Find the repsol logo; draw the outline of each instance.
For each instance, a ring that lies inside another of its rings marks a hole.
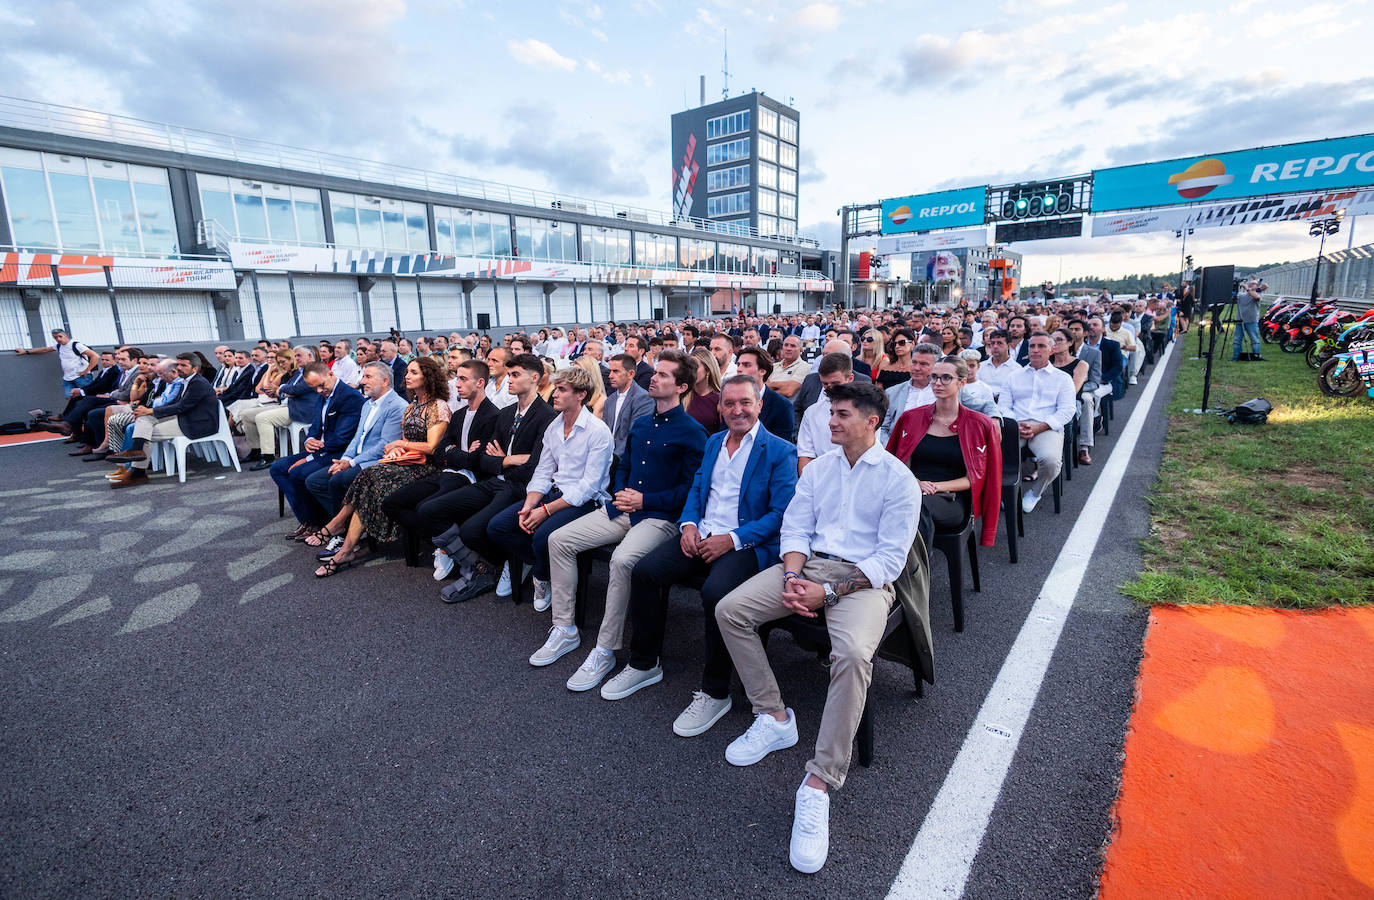
[[[967,202],[954,205],[947,205],[924,208],[917,213],[917,218],[938,217],[963,213],[971,213],[975,211],[975,204],[972,202]]]
[[[1365,172],[1374,172],[1374,150],[1361,153],[1348,153],[1339,158],[1327,156],[1317,156],[1310,158],[1292,159],[1279,163],[1263,163],[1255,165],[1249,183],[1268,182],[1325,176],[1336,176],[1348,170],[1352,165],[1355,170]]]

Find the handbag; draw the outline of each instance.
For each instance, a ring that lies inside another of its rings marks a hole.
[[[425,463],[428,457],[422,452],[410,449],[402,449],[385,454],[380,461],[382,463],[398,465],[417,465]]]

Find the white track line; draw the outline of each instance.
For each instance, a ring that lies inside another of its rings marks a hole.
[[[947,898],[961,896],[1006,776],[1070,610],[1140,436],[1168,362],[1155,368],[1038,596],[933,803],[888,894],[888,898]],[[1174,348],[1171,342],[1162,358],[1167,362]]]

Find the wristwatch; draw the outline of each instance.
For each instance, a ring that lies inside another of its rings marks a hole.
[[[834,606],[839,602],[840,596],[835,592],[832,583],[825,583],[822,585],[824,592],[824,607],[829,608]]]

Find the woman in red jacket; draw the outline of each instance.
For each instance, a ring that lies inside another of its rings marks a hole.
[[[980,544],[993,546],[998,522],[1002,465],[999,427],[988,417],[959,404],[959,392],[968,374],[967,363],[955,356],[946,356],[933,366],[930,383],[937,402],[905,412],[895,423],[887,449],[910,467],[920,483],[922,494],[922,516],[930,516],[936,530],[957,530],[972,511],[981,520]]]

